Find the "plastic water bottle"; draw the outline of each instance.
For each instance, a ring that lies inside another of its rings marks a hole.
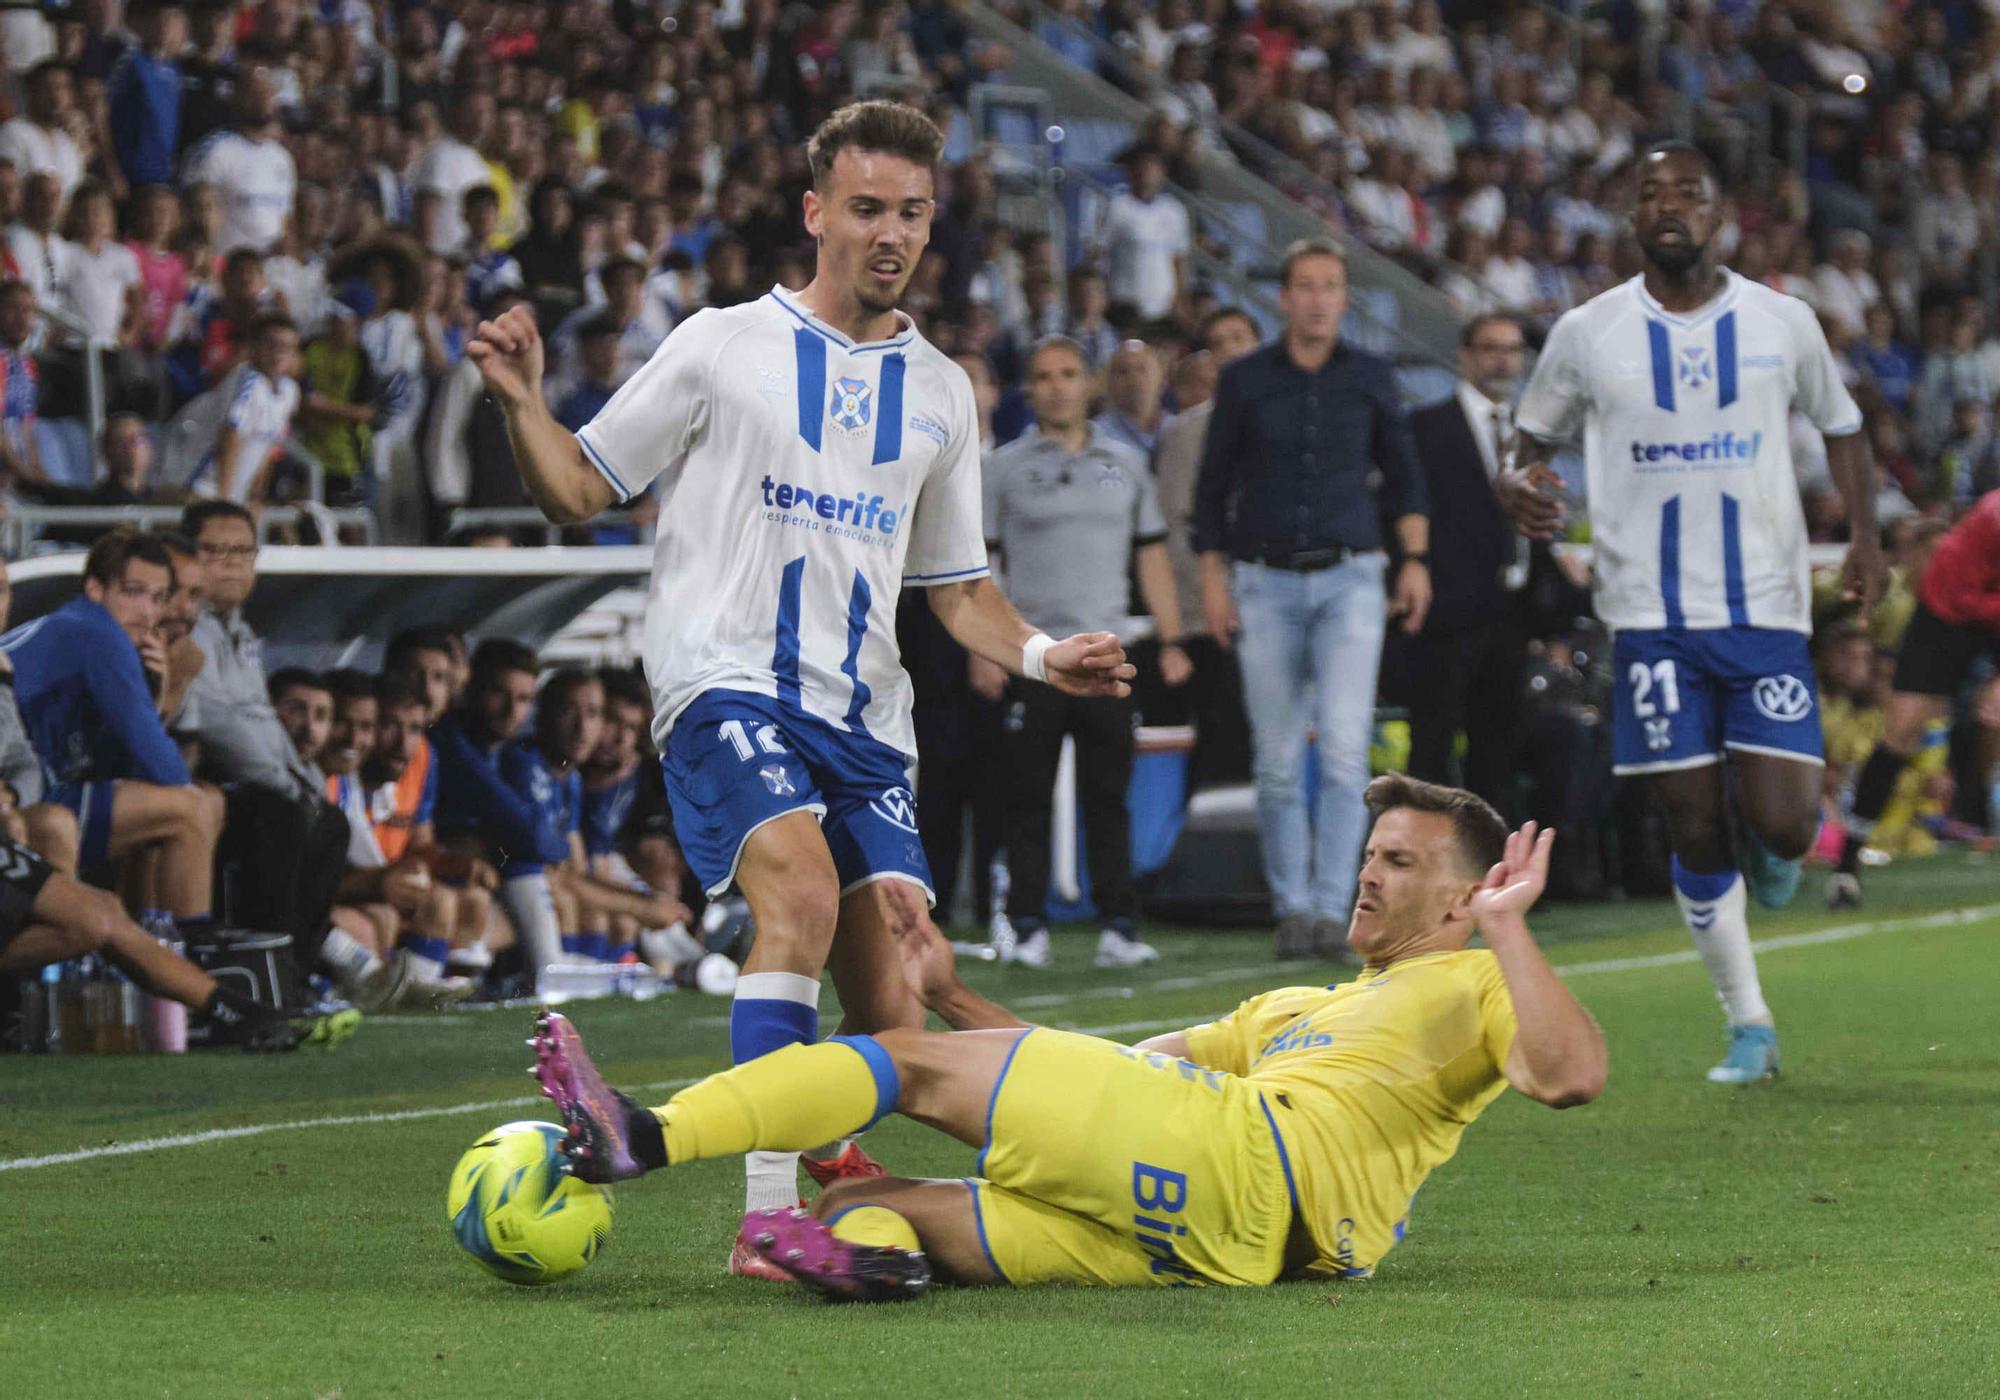
[[[653,968],[643,963],[613,965],[612,994],[625,996],[636,1001],[649,1001],[658,996],[663,988],[663,980]]]
[[[142,1027],[142,1048],[153,1053],[179,1054],[187,1052],[187,1007],[178,1001],[149,995],[145,999]],[[177,955],[184,955],[184,946],[180,941],[160,936],[158,930],[153,930],[155,937],[168,949]]]
[[[543,965],[536,978],[536,996],[547,1005],[557,1005],[572,999],[600,998],[612,994],[618,975],[623,969],[613,964],[581,962],[560,962]]]

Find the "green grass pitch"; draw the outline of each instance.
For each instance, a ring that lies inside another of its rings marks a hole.
[[[1752,1089],[1715,1088],[1700,1077],[1723,1048],[1718,1010],[1668,903],[1545,909],[1535,926],[1608,1032],[1611,1087],[1596,1105],[1559,1115],[1509,1095],[1490,1109],[1415,1202],[1409,1237],[1369,1283],[1300,1283],[1248,1291],[941,1291],[911,1306],[844,1309],[721,1273],[740,1202],[737,1163],[705,1163],[622,1188],[612,1241],[592,1269],[550,1289],[516,1289],[486,1277],[453,1246],[442,1209],[448,1169],[481,1130],[512,1118],[548,1116],[524,1097],[526,1011],[389,1019],[333,1053],[289,1058],[11,1058],[0,1068],[0,1390],[20,1396],[1035,1396],[1990,1395],[2000,1382],[2000,862],[1958,855],[1881,871],[1863,913],[1830,917],[1810,904],[1754,919],[1767,991],[1781,1019],[1787,1073]],[[1162,964],[1132,974],[1091,971],[1087,933],[1060,937],[1054,973],[975,968],[973,980],[1032,1019],[1131,1039],[1208,1016],[1276,982],[1264,938],[1167,931]],[[726,1004],[682,994],[645,1005],[587,1003],[573,1013],[619,1081],[660,1086],[722,1066]],[[962,1174],[970,1150],[895,1120],[870,1134],[870,1150],[904,1174]],[[359,1118],[104,1156],[121,1143],[342,1117]],[[81,1152],[94,1155],[45,1166],[22,1160]]]

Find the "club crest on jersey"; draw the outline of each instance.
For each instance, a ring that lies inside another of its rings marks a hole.
[[[892,825],[912,834],[920,834],[917,823],[914,795],[908,788],[899,786],[885,789],[879,797],[871,801],[870,808],[877,815]]]
[[[759,775],[769,790],[776,796],[788,796],[795,795],[795,788],[782,765],[773,764],[762,767],[759,771]]]
[[[1757,710],[1768,719],[1780,722],[1794,722],[1804,719],[1813,709],[1812,696],[1805,682],[1795,676],[1786,674],[1761,678],[1755,682],[1752,691],[1753,702]]]
[[[1713,364],[1709,348],[1703,345],[1683,346],[1679,351],[1678,378],[1682,386],[1691,389],[1698,389],[1708,384],[1713,376]]]
[[[867,428],[871,422],[873,389],[864,381],[851,378],[838,378],[833,382],[830,399],[829,410],[834,426],[844,432],[858,433]]]

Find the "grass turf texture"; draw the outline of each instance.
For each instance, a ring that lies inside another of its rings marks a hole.
[[[1610,1035],[1613,1081],[1602,1101],[1560,1116],[1509,1094],[1486,1113],[1415,1203],[1410,1234],[1372,1281],[1199,1291],[942,1291],[909,1307],[845,1309],[720,1272],[741,1202],[737,1162],[702,1163],[622,1188],[613,1239],[589,1271],[548,1289],[516,1289],[487,1277],[451,1243],[442,1206],[449,1167],[480,1132],[510,1118],[551,1116],[535,1105],[317,1128],[0,1173],[0,1361],[11,1394],[172,1395],[1201,1396],[1363,1388],[1368,1394],[1990,1394],[2000,1345],[1999,1098],[2000,917],[1770,951],[1761,961],[1788,1055],[1783,1080],[1743,1090],[1701,1080],[1723,1046],[1715,1002],[1697,962],[1582,972],[1571,983]],[[335,1052],[276,1061],[237,1056],[11,1059],[0,1079],[0,1160],[238,1125],[441,1107],[528,1094],[525,1011],[392,1019]],[[1115,1028],[1127,1040],[1213,1013],[1275,982],[1264,938],[1161,931],[1164,963],[1132,974],[1090,970],[1088,933],[1060,937],[1054,974],[972,965],[972,980],[1046,1024]],[[726,1005],[682,994],[647,1005],[596,1003],[571,1008],[602,1062],[625,1084],[684,1080],[725,1061]],[[1759,939],[2000,902],[1994,861],[1956,855],[1873,874],[1867,911],[1832,918],[1809,904],[1754,920]],[[1559,966],[1682,952],[1688,945],[1669,904],[1657,901],[1543,910],[1535,925]],[[870,1150],[900,1173],[962,1174],[971,1150],[894,1119],[870,1134]]]

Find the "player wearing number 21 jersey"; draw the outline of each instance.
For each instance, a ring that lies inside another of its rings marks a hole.
[[[1553,443],[1581,436],[1587,473],[1598,613],[1614,630],[1613,753],[1617,773],[1646,776],[1666,808],[1674,849],[1673,878],[1682,911],[1729,1015],[1733,1048],[1711,1079],[1742,1084],[1777,1071],[1776,1033],[1756,976],[1745,914],[1745,887],[1772,908],[1789,902],[1817,823],[1823,742],[1808,642],[1811,620],[1807,535],[1789,443],[1794,409],[1822,432],[1852,520],[1849,583],[1864,606],[1877,550],[1861,414],[1846,389],[1815,314],[1805,303],[1714,265],[1711,252],[1719,219],[1713,170],[1695,148],[1666,142],[1642,155],[1633,223],[1646,271],[1559,318],[1518,408],[1521,462],[1498,483],[1509,509],[1530,532],[1548,533],[1561,513],[1531,486],[1553,479],[1544,463]],[[1732,851],[1719,766],[1726,758],[1738,774],[1741,849]]]

